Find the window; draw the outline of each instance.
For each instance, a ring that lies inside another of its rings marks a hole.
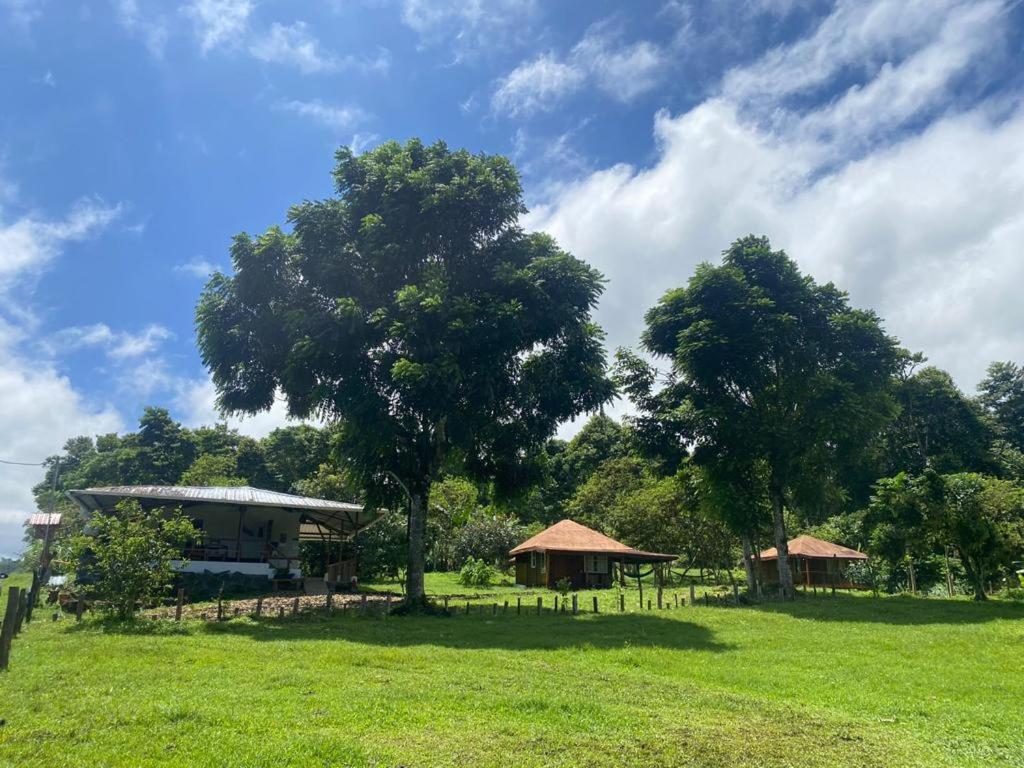
[[[604,574],[608,573],[608,561],[607,556],[601,555],[591,555],[589,554],[584,556],[585,573]]]

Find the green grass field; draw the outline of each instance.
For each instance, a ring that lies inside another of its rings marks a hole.
[[[522,598],[533,610],[515,615],[516,589],[500,588],[474,596],[469,616],[460,597],[453,617],[363,617],[352,614],[206,623],[140,622],[136,628],[64,619],[54,624],[45,609],[14,643],[11,670],[0,678],[0,766],[40,766],[642,766],[1021,766],[1024,759],[1024,607],[1008,604],[839,595],[751,607],[693,607],[638,613],[636,593],[629,593],[626,614],[617,613],[617,590],[603,591],[600,615],[591,614],[590,593],[580,593],[584,615],[535,615],[536,591]],[[436,575],[429,584],[435,593],[466,593],[449,576]],[[509,614],[491,612],[509,598]]]

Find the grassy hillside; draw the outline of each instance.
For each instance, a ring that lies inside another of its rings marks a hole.
[[[516,615],[514,590],[474,598],[471,614],[426,618],[337,616],[175,624],[144,622],[135,630],[92,621],[51,623],[46,612],[15,641],[11,672],[0,679],[0,766],[372,766],[519,766],[1006,765],[1024,765],[1024,608],[1009,604],[848,596],[805,598],[795,604],[737,608],[695,607],[618,615],[615,592],[604,591],[600,615]],[[491,616],[493,601],[513,605],[508,615]],[[590,608],[590,595],[583,593],[579,604]]]

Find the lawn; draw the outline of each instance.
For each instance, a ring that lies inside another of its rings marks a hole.
[[[628,594],[626,614],[617,613],[617,591],[604,591],[599,615],[591,614],[591,593],[580,595],[581,615],[536,615],[536,592],[523,597],[524,614],[516,615],[517,589],[501,588],[476,594],[451,617],[364,617],[354,614],[214,622],[142,622],[135,630],[90,620],[52,622],[44,610],[14,643],[11,671],[0,678],[0,766],[527,766],[1024,765],[1024,607],[1010,604],[840,595],[801,598],[796,604],[749,607],[692,607],[639,613],[636,593]],[[467,592],[439,575],[430,584],[436,594]]]

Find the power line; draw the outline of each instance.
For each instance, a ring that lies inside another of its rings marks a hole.
[[[19,466],[46,466],[46,462],[23,462],[11,461],[0,459],[0,464]]]

